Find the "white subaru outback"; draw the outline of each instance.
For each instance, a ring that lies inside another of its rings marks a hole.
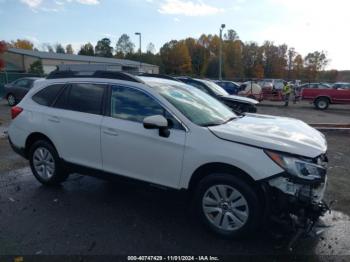
[[[39,80],[19,104],[12,108],[12,122],[8,131],[10,143],[15,151],[28,159],[34,176],[44,185],[53,185],[63,182],[70,173],[103,174],[118,175],[179,190],[188,190],[193,197],[193,208],[206,226],[221,236],[236,237],[249,234],[267,218],[273,216],[292,215],[302,221],[306,228],[317,220],[328,209],[322,200],[326,184],[327,145],[324,136],[318,131],[299,120],[258,114],[235,115],[228,107],[200,90],[179,82],[149,77],[134,77],[121,73],[105,73],[98,71],[88,75],[69,71],[52,73],[46,80]]]

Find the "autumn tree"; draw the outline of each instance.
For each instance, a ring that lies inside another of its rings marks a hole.
[[[183,41],[186,45],[189,52],[189,54],[191,58],[192,70],[193,74],[198,75],[203,75],[205,72],[209,59],[210,55],[208,50],[197,41],[196,39],[192,38],[188,38]]]
[[[1,54],[3,54],[7,49],[7,43],[6,45],[5,41],[0,41],[0,54],[1,55]],[[1,57],[1,56],[0,56],[0,70],[3,70],[1,69],[5,68],[5,63],[3,59]]]
[[[130,54],[134,52],[134,47],[135,47],[134,43],[130,40],[130,37],[126,34],[122,34],[118,40],[116,46],[116,52],[118,57],[124,57],[128,54]]]
[[[257,43],[253,42],[250,42],[243,45],[242,52],[242,62],[244,70],[244,73],[245,77],[250,77],[248,78],[254,77],[257,75],[256,71],[258,70],[256,69],[261,67],[257,65],[263,65],[263,56],[262,49]]]
[[[243,60],[242,62],[243,56],[242,58],[243,50],[243,43],[239,40],[227,40],[224,42],[223,55],[225,57],[224,62],[224,68],[225,76],[228,78],[232,78],[243,77],[244,75]]]
[[[65,52],[65,51],[64,47],[60,44],[58,44],[60,43],[56,44],[55,49],[56,53],[59,53],[64,54]]]
[[[78,55],[94,56],[95,52],[94,54],[94,48],[92,44],[91,43],[87,43],[87,44],[82,45],[78,53]]]
[[[111,47],[111,40],[108,38],[104,38],[100,40],[99,40],[96,45],[95,48],[95,54],[96,56],[105,57],[112,57],[113,55],[113,47]]]
[[[71,44],[67,44],[69,45],[66,45],[66,53],[69,54],[74,54],[74,52],[73,48]]]
[[[12,41],[10,45],[12,47],[22,49],[33,50],[34,46],[34,45],[31,41],[23,39],[17,39],[16,41]]]
[[[295,79],[301,79],[303,78],[304,62],[302,56],[299,54],[297,54],[294,59],[293,61],[292,72],[292,77]]]
[[[191,73],[191,58],[187,47],[184,41],[179,41],[173,40],[165,44],[164,44],[160,51],[161,58],[164,65],[164,69],[165,73],[170,74],[186,74]]]

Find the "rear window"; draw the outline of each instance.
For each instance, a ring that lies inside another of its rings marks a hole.
[[[51,106],[58,94],[63,87],[63,85],[61,84],[55,84],[57,85],[52,85],[47,87],[43,89],[37,93],[32,97],[32,100],[41,105],[47,106]]]
[[[78,83],[76,84],[72,84],[71,87],[66,89],[60,96],[55,103],[54,107],[64,109],[86,113],[94,114],[98,114],[98,115],[102,114],[102,110],[103,96],[105,88],[104,85],[85,83]]]

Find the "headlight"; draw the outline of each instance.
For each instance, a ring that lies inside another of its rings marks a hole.
[[[315,180],[319,181],[323,181],[326,173],[326,169],[321,166],[307,161],[307,160],[290,156],[275,152],[265,150],[265,153],[277,164],[282,168],[289,174],[293,176],[304,180],[315,181]]]

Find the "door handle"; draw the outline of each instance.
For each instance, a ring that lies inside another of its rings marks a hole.
[[[55,123],[59,123],[60,121],[60,119],[59,118],[55,116],[52,116],[48,118],[48,121]]]
[[[116,130],[111,128],[106,128],[108,129],[104,129],[103,132],[104,134],[112,136],[118,136],[118,132]]]

